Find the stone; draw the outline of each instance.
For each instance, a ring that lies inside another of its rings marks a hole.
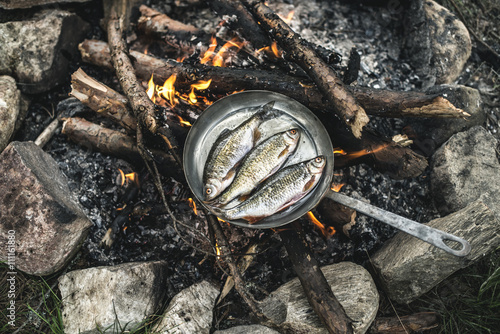
[[[278,334],[280,333],[268,327],[260,325],[245,325],[243,326],[238,326],[223,330],[216,331],[212,334]]]
[[[207,281],[203,281],[193,285],[177,294],[171,301],[167,309],[164,313],[161,321],[155,328],[155,332],[166,334],[188,334],[192,333],[203,334],[209,334],[212,326],[213,316],[213,310],[217,296],[219,295],[219,287]]]
[[[390,299],[398,303],[410,303],[434,287],[455,272],[475,262],[486,254],[498,248],[500,244],[500,222],[491,209],[480,200],[476,200],[463,209],[445,217],[432,220],[427,225],[455,235],[464,239],[470,243],[471,251],[466,257],[457,257],[403,232],[397,234],[372,256],[371,261],[382,287],[386,292]]]
[[[463,119],[459,118],[405,118],[406,129],[411,130],[408,134],[425,156],[429,156],[453,135],[459,132],[464,131],[472,127],[484,124],[487,116],[483,109],[483,105],[479,90],[461,85],[438,85],[430,88],[425,92],[429,94],[437,94],[449,100],[454,106],[463,110],[472,116]],[[411,133],[417,134],[414,137]]]
[[[84,213],[68,187],[68,181],[66,177],[59,169],[57,164],[52,157],[32,142],[11,142],[0,156],[0,244],[6,244],[6,238],[10,230],[15,234],[15,267],[20,270],[32,275],[49,275],[63,268],[78,250],[92,224]],[[5,261],[8,256],[6,248],[1,248],[0,253],[0,260]]]
[[[36,6],[51,4],[55,5],[60,4],[79,2],[87,2],[91,0],[0,0],[0,8],[8,9],[29,8]]]
[[[41,12],[31,19],[24,21],[13,21],[0,24],[0,43],[2,50],[0,54],[0,74],[10,75],[16,79],[22,92],[32,94],[47,91],[59,84],[69,80],[70,76],[68,69],[70,58],[76,55],[78,43],[82,41],[90,26],[75,14],[59,10],[51,10]]]
[[[411,64],[416,70],[417,74],[427,82],[424,86],[430,87],[434,84],[444,84],[451,83],[457,79],[470,55],[472,46],[468,31],[464,24],[452,13],[444,7],[431,0],[417,0],[412,2],[406,13],[405,26],[405,52]]]
[[[441,215],[445,215],[463,208],[480,197],[500,219],[500,183],[498,179],[500,172],[500,165],[497,154],[498,141],[481,126],[476,126],[465,132],[458,133],[452,137],[435,153],[431,162],[431,188],[436,206]]]
[[[16,121],[20,112],[21,98],[20,92],[17,88],[15,80],[9,76],[0,76],[0,153],[8,144],[10,139],[14,132],[16,124]]]
[[[119,328],[125,327],[129,330],[139,327],[147,317],[152,315],[159,311],[165,300],[167,288],[167,270],[168,266],[165,261],[156,261],[152,262],[139,262],[127,263],[114,266],[104,266],[72,271],[59,277],[59,289],[61,293],[62,307],[62,318],[66,334],[114,333],[119,332]]]
[[[379,295],[373,279],[366,269],[356,264],[349,262],[342,262],[322,267],[321,269],[331,287],[334,294],[352,322],[354,333],[359,334],[365,333],[375,318],[379,304]],[[328,332],[310,306],[299,279],[295,278],[282,286],[268,296],[261,304],[264,314],[283,327],[289,329],[293,332],[313,334],[323,334]]]

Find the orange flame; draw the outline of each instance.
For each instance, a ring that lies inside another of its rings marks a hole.
[[[215,53],[215,50],[217,46],[217,41],[215,37],[213,35],[211,38],[211,42],[208,49],[207,50],[204,54],[200,62],[202,64],[208,63],[211,59]]]
[[[203,90],[208,88],[210,86],[212,79],[211,79],[207,81],[203,80],[198,81],[197,83],[191,84],[191,90],[189,94],[189,101],[191,104],[195,104],[198,102],[197,97],[194,91],[195,89],[199,90]]]
[[[334,148],[333,152],[334,154],[345,155],[348,153],[343,150],[344,149],[338,148]]]
[[[155,87],[156,87],[153,80],[153,74],[152,74],[150,79],[148,83],[148,88],[146,92],[148,96],[153,103],[156,103],[155,91]]]
[[[213,58],[212,65],[216,67],[222,67],[225,65],[225,61],[227,58],[229,49],[233,47],[237,48],[237,52],[244,46],[245,42],[241,42],[236,36],[229,41],[224,44]]]
[[[171,106],[173,107],[179,102],[175,95],[176,95],[174,84],[176,80],[177,76],[178,75],[174,73],[166,80],[163,86],[158,89],[158,93],[170,102]]]
[[[221,254],[219,246],[216,241],[215,245],[216,253],[216,257],[220,257],[220,252]]]
[[[138,174],[134,172],[126,174],[120,169],[118,169],[120,173],[121,178],[121,182],[120,186],[122,186],[126,183],[127,187],[130,181],[134,183],[139,187],[139,183]]]
[[[181,126],[184,127],[191,127],[192,125],[191,123],[183,119],[181,116],[177,115],[176,115],[178,119]]]
[[[195,215],[198,215],[196,204],[193,200],[192,198],[188,198],[189,206],[192,208]]]
[[[308,219],[319,228],[322,234],[327,238],[329,238],[335,234],[336,232],[334,228],[330,226],[326,226],[321,223],[314,215],[310,210],[309,212],[307,212]]]
[[[385,143],[373,149],[366,149],[358,151],[352,152],[345,154],[347,159],[352,159],[361,157],[365,155],[372,154],[380,151],[391,145],[390,143]]]
[[[339,192],[345,184],[343,183],[338,184],[332,183],[331,188],[332,191]]]
[[[264,51],[269,55],[273,55],[277,58],[281,58],[282,55],[279,49],[278,50],[277,42],[275,41],[273,41],[271,45],[272,46],[267,46],[260,49],[256,51],[257,54],[263,51]]]

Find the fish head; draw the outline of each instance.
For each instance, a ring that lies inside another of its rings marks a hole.
[[[222,184],[219,180],[215,179],[211,178],[213,179],[208,179],[204,186],[203,193],[205,197],[205,201],[210,201],[214,199],[221,192]]]
[[[321,174],[326,164],[326,160],[324,156],[318,156],[308,161],[307,166],[308,171],[312,174]]]
[[[284,133],[284,139],[286,144],[290,146],[295,145],[297,144],[299,139],[300,139],[300,130],[296,128],[294,128],[289,130]]]

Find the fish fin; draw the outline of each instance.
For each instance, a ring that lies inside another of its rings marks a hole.
[[[303,192],[306,192],[310,190],[315,184],[315,179],[313,176],[305,185],[303,189]]]
[[[251,196],[249,195],[243,195],[239,197],[238,200],[238,201],[242,202],[246,200]]]
[[[249,224],[254,224],[263,219],[264,218],[266,217],[264,216],[245,216],[247,217],[242,217],[243,219],[248,221]]]
[[[262,134],[258,128],[254,130],[253,137],[253,142],[256,143],[258,142],[261,137]]]
[[[278,158],[281,158],[289,154],[290,151],[288,147],[286,148],[279,154]]]

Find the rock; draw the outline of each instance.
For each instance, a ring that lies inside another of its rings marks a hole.
[[[477,126],[467,131],[456,134],[434,154],[431,164],[431,189],[438,210],[443,215],[462,209],[475,200],[481,198],[500,219],[500,183],[498,179],[500,172],[500,165],[496,151],[498,143],[494,136],[488,133],[483,127]]]
[[[212,334],[278,334],[280,333],[276,331],[267,327],[260,325],[247,325],[245,326],[238,326],[230,328],[225,330],[216,331]]]
[[[18,1],[10,0],[0,0],[0,8],[9,9],[26,8],[30,8],[36,6],[51,4],[60,4],[76,2],[87,2],[91,0],[16,0]]]
[[[20,109],[20,92],[17,88],[15,80],[9,76],[0,76],[0,153],[7,146],[12,135],[13,134]]]
[[[458,77],[471,53],[471,40],[467,28],[458,18],[447,9],[431,0],[414,0],[406,13],[405,26],[405,52],[410,60],[411,65],[416,69],[418,75],[428,81],[427,86],[435,84],[451,83]]]
[[[2,48],[0,55],[0,74],[6,74],[14,77],[20,85],[20,89],[26,93],[38,93],[47,91],[66,80],[69,81],[70,74],[68,70],[69,59],[77,53],[77,45],[83,38],[89,28],[88,24],[73,13],[59,10],[42,11],[32,19],[24,21],[14,21],[0,24],[0,44]]]
[[[213,284],[203,280],[202,282],[195,284],[179,293],[173,298],[164,314],[160,323],[155,328],[155,332],[166,334],[175,334],[179,333],[186,334],[194,333],[201,334],[209,334],[212,326],[213,316],[213,310],[216,298],[219,294],[219,288]]]
[[[408,135],[412,138],[424,155],[429,156],[440,146],[450,138],[454,134],[468,129],[474,126],[481,125],[486,121],[486,114],[482,107],[482,102],[479,90],[461,85],[438,85],[427,90],[426,93],[431,94],[438,94],[451,102],[454,106],[463,110],[471,115],[465,119],[437,118],[406,118],[405,122],[409,131]]]
[[[92,223],[88,219],[68,188],[68,181],[66,177],[59,169],[57,164],[50,155],[46,153],[32,142],[11,142],[0,156],[0,244],[6,244],[7,231],[15,231],[15,267],[20,270],[33,275],[49,275],[63,268],[76,252],[85,238]],[[6,248],[1,248],[0,253],[0,260],[6,261],[7,257]]]
[[[118,328],[126,326],[128,330],[136,328],[149,316],[155,314],[165,301],[167,281],[167,263],[163,261],[153,262],[136,262],[110,266],[97,267],[73,271],[61,276],[59,280],[59,289],[61,293],[62,307],[62,318],[66,334],[114,333],[119,332]]]
[[[471,264],[488,253],[496,249],[500,244],[500,222],[491,210],[480,200],[476,200],[462,210],[444,217],[432,220],[427,225],[455,235],[468,241],[471,245],[472,251],[465,257],[457,257],[407,234],[400,232],[383,246],[371,259],[383,288],[392,300],[399,303],[409,303],[430,290],[454,272]]]
[[[374,319],[378,310],[379,298],[377,289],[370,274],[362,267],[350,262],[343,262],[326,266],[321,268],[336,297],[345,310],[347,315],[353,322],[354,333],[359,334],[365,333]],[[265,315],[282,326],[298,333],[319,334],[328,332],[310,306],[299,279],[295,278],[282,286],[272,293],[263,301],[261,306]]]

